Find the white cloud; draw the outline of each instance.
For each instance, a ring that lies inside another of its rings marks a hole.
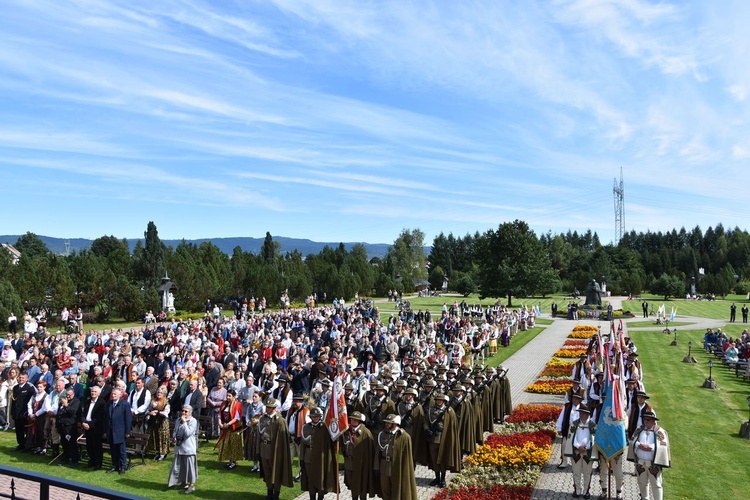
[[[747,96],[747,90],[745,86],[741,84],[733,84],[728,87],[727,90],[733,98],[737,101],[741,102],[745,100]]]

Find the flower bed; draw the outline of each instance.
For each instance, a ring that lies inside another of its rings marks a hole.
[[[585,348],[587,347],[589,343],[587,339],[570,339],[570,338],[565,341],[564,346],[571,346]]]
[[[540,379],[547,377],[548,378],[561,378],[565,377],[570,378],[571,376],[571,367],[567,366],[554,365],[552,366],[548,365],[539,375]]]
[[[517,407],[495,433],[489,435],[484,444],[478,447],[475,453],[466,458],[466,468],[452,478],[450,485],[434,496],[432,500],[491,500],[502,499],[525,500],[530,499],[534,484],[538,481],[542,468],[551,454],[551,444],[555,434],[555,421],[560,411],[560,406],[550,405],[521,404]]]
[[[586,349],[582,348],[561,348],[556,351],[553,355],[553,357],[560,358],[577,358],[581,355],[586,353]]]
[[[569,388],[570,390],[571,384],[570,379],[566,379],[560,380],[538,380],[525,388],[525,392],[540,394],[547,394],[562,395],[566,393]]]
[[[598,330],[581,330],[577,331],[575,330],[569,334],[567,338],[578,339],[589,339],[595,336]]]
[[[485,442],[486,446],[494,447],[505,446],[522,446],[528,442],[532,443],[538,447],[548,446],[552,443],[555,433],[545,429],[532,432],[523,432],[505,435],[501,434],[493,434],[489,435]]]
[[[560,358],[553,358],[547,363],[546,367],[555,366],[563,366],[571,369],[576,362],[576,360]]]
[[[540,467],[544,465],[551,455],[551,445],[545,446],[538,446],[531,442],[527,442],[521,446],[498,446],[494,447],[486,445],[482,445],[478,446],[475,453],[467,457],[466,461],[468,465],[491,466],[502,468],[508,467],[515,468],[521,468],[535,465]]]
[[[508,424],[525,423],[546,423],[550,422],[555,423],[561,410],[560,406],[548,404],[519,404],[506,419],[504,427]]]
[[[577,332],[590,331],[597,332],[599,329],[599,327],[592,325],[577,325],[573,328],[573,332]]]
[[[529,499],[533,490],[533,486],[515,486],[495,485],[488,488],[480,486],[471,486],[452,491],[447,489],[443,490],[433,497],[433,500],[522,500]]]

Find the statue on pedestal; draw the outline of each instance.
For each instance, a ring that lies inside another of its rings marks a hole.
[[[585,305],[601,306],[601,289],[599,285],[594,278],[586,287],[586,298]]]

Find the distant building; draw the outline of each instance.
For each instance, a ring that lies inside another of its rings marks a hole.
[[[8,251],[11,256],[11,260],[13,265],[18,264],[18,263],[20,259],[21,255],[20,251],[16,249],[13,245],[6,243],[2,243],[1,246]]]

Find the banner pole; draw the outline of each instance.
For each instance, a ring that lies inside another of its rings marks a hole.
[[[338,463],[339,445],[339,441],[337,438],[336,443],[335,451],[336,475],[336,499],[339,500],[340,490],[340,483],[338,471]]]

